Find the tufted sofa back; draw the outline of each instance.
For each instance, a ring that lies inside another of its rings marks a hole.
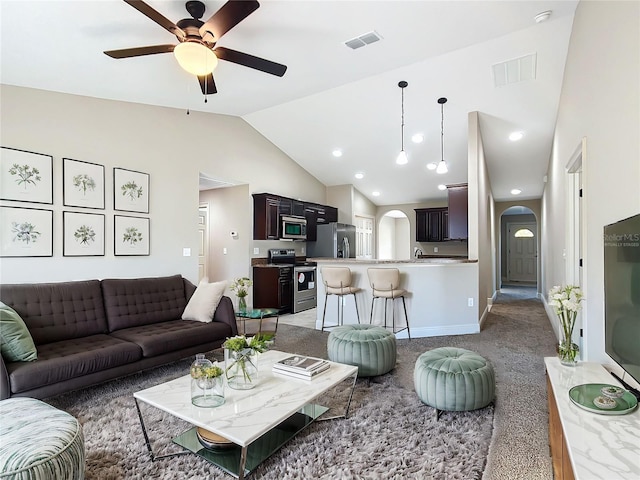
[[[36,345],[106,333],[108,331],[100,283],[98,280],[33,284],[5,284],[0,287],[0,299],[15,310],[24,321],[28,328]]]
[[[192,292],[186,289],[192,284],[179,275],[165,277],[130,279],[106,279],[101,282],[103,295],[109,330],[113,331],[125,328],[139,326],[180,319]]]

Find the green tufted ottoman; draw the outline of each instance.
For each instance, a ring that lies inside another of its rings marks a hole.
[[[381,327],[361,324],[347,325],[334,328],[329,335],[327,349],[329,360],[340,363],[358,366],[358,377],[368,377],[382,375],[394,369],[396,361],[396,339],[394,334]]]
[[[48,480],[55,479],[76,480],[84,478],[85,462],[84,439],[82,429],[77,419],[69,414],[38,400],[30,398],[11,398],[0,401],[0,480]]]
[[[464,411],[482,408],[486,406],[494,400],[495,390],[495,375],[492,365],[480,355],[469,350],[450,347],[441,347],[426,352],[420,355],[416,362],[414,372],[414,384],[416,392],[422,402],[436,409],[438,417],[441,410],[450,411]]]

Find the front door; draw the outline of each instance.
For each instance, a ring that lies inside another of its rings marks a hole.
[[[533,283],[537,283],[537,248],[536,223],[510,223],[507,230],[508,240],[508,281]]]

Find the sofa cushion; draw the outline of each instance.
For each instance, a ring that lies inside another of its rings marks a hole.
[[[0,351],[5,360],[10,362],[19,361],[32,361],[37,359],[37,351],[32,338],[22,318],[10,307],[0,301]]]
[[[179,274],[174,276],[164,277],[132,279],[106,279],[101,282],[108,325],[110,332],[132,327],[153,324],[180,319],[187,303],[183,279]]]
[[[227,285],[227,281],[208,283],[208,279],[204,278],[199,283],[195,291],[189,300],[181,318],[184,320],[193,320],[207,323],[212,321],[216,309],[225,290]]]
[[[34,284],[11,284],[3,285],[0,289],[0,300],[14,309],[24,321],[27,326],[36,346],[76,338],[80,338],[92,335],[107,333],[107,325],[99,280],[84,281]]]
[[[158,324],[135,327],[119,330],[111,334],[112,336],[138,344],[142,349],[144,357],[150,357],[210,342],[216,342],[232,335],[232,330],[229,325],[221,322],[202,323],[197,321],[183,320],[177,320]]]
[[[6,367],[10,378],[11,390],[14,394],[97,372],[136,361],[142,358],[142,353],[139,346],[108,335],[101,334],[89,336],[81,339],[75,339],[43,345],[38,348],[39,357],[37,361],[25,363],[21,362],[7,363]]]

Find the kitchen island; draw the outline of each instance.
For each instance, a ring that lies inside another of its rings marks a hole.
[[[361,323],[369,323],[371,313],[372,293],[367,274],[367,269],[374,267],[399,268],[401,277],[401,287],[409,291],[405,298],[412,338],[451,335],[480,333],[478,306],[478,262],[463,257],[423,258],[412,260],[398,260],[310,258],[318,264],[317,307],[316,329],[321,329],[325,297],[325,288],[322,280],[321,269],[326,266],[344,266],[350,268],[353,276],[353,285],[363,289],[355,295]],[[349,295],[344,298],[344,324],[353,324],[357,322],[353,296]],[[337,323],[337,308],[338,296],[329,296],[326,315],[325,326]],[[384,325],[384,300],[376,300],[372,324]],[[404,314],[401,300],[396,300],[394,306],[397,326],[404,327]],[[392,323],[391,302],[388,302],[387,321],[389,327]],[[397,338],[407,338],[407,331],[403,330],[397,333]]]

